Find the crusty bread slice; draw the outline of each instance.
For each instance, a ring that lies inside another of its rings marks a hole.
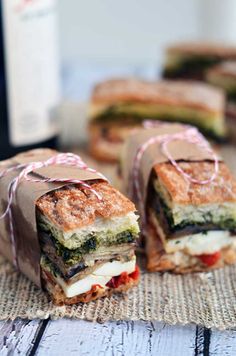
[[[234,220],[234,226],[236,226],[236,180],[224,162],[219,162],[219,170],[217,176],[214,181],[209,184],[202,185],[202,184],[193,183],[185,178],[170,162],[156,164],[154,168],[154,187],[158,196],[160,196],[170,211],[174,226],[189,220],[189,223],[204,224],[210,223],[216,226],[222,226],[227,230],[227,221],[231,221],[231,229]],[[205,161],[201,162],[178,162],[183,171],[192,177],[199,180],[208,180],[214,173],[214,162]]]
[[[97,160],[101,161],[101,162],[114,163],[118,162],[122,148],[123,143],[117,141],[111,142],[104,138],[100,136],[101,137],[96,137],[95,141],[92,135],[90,136],[89,147],[89,151],[91,155],[92,156]]]
[[[156,164],[154,167],[154,171],[159,180],[160,184],[168,195],[170,200],[175,204],[180,204],[184,206],[190,205],[194,205],[195,207],[207,204],[211,204],[236,203],[236,180],[229,169],[224,162],[219,162],[219,171],[217,176],[211,184],[205,184],[205,185],[193,183],[191,181],[187,181],[183,175],[169,162]],[[178,162],[181,169],[192,177],[199,180],[205,180],[210,178],[214,172],[214,162],[204,161],[198,162]]]
[[[85,182],[88,184],[99,194],[102,199],[100,201],[91,190],[87,189],[80,185],[68,186],[48,193],[37,200],[36,205],[41,214],[47,218],[54,225],[64,232],[88,226],[94,223],[97,217],[107,219],[115,217],[121,217],[136,210],[134,204],[127,198],[107,182],[98,181],[96,182]]]
[[[167,48],[167,53],[174,54],[184,55],[209,56],[214,56],[223,59],[232,58],[236,58],[236,47],[234,46],[226,45],[222,43],[206,42],[185,42],[181,43],[178,43]]]
[[[125,103],[157,104],[177,107],[190,107],[196,109],[201,109],[207,112],[222,112],[224,107],[224,96],[222,91],[205,83],[186,81],[177,81],[163,80],[156,82],[143,81],[141,80],[126,78],[128,79],[112,79],[100,83],[95,86],[91,99],[90,114],[93,117],[96,111],[103,111],[112,104]]]
[[[89,137],[89,152],[95,159],[106,162],[114,163],[118,161],[120,157],[124,140],[135,130],[140,129],[141,125],[139,124],[127,125],[124,123],[116,123],[112,122],[108,123],[97,123],[91,122],[88,127]]]

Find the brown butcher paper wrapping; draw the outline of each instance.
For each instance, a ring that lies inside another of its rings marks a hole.
[[[137,196],[133,191],[132,187],[134,183],[134,179],[133,175],[135,158],[138,150],[140,146],[147,142],[150,138],[165,135],[170,135],[178,133],[185,132],[189,127],[179,124],[165,124],[154,128],[141,129],[129,136],[123,148],[121,164],[121,168],[124,187],[124,190],[136,204],[138,206]],[[139,181],[142,198],[145,205],[148,186],[151,172],[154,165],[158,163],[167,162],[168,158],[163,154],[160,142],[149,146],[144,152],[139,165]],[[178,141],[173,141],[168,144],[168,150],[174,160],[189,161],[194,161],[213,160],[212,156],[210,153],[196,145],[190,143],[185,140],[176,140]]]
[[[17,188],[12,205],[15,246],[19,270],[38,286],[41,287],[40,258],[40,249],[37,230],[36,221],[35,202],[43,195],[68,184],[62,183],[53,183],[29,182],[23,179]],[[77,179],[85,181],[97,179],[101,180],[101,176],[95,173],[89,172],[76,167],[59,165],[46,167],[36,170],[32,175],[36,177],[51,178],[60,178]],[[0,163],[0,173],[10,167],[19,164],[26,164],[37,161],[44,161],[57,154],[57,152],[49,149],[41,149],[27,152],[16,156],[9,160]],[[14,259],[9,227],[9,219],[7,215],[4,219],[0,219],[0,251],[12,264]],[[7,206],[8,196],[8,186],[12,179],[19,175],[20,170],[9,173],[0,180],[0,213],[1,215]]]

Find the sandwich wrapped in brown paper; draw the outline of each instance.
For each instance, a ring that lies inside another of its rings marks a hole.
[[[207,141],[199,134],[197,130],[189,126],[164,124],[157,127],[140,130],[129,137],[124,148],[121,171],[124,181],[126,192],[135,203],[141,215],[142,227],[147,258],[147,269],[151,271],[171,271],[177,273],[204,271],[235,263],[236,257],[235,239],[236,235],[236,181],[228,168],[210,147]]]
[[[139,148],[151,138],[164,135],[172,135],[186,131],[190,126],[178,124],[169,124],[167,123],[153,128],[141,129],[130,135],[124,145],[122,154],[121,167],[124,190],[135,203],[138,208],[140,203],[137,199],[137,195],[134,191],[134,182],[133,171],[135,158]],[[168,162],[168,158],[163,154],[160,142],[155,144],[151,145],[144,151],[140,162],[139,177],[139,182],[141,193],[143,199],[141,203],[145,205],[146,201],[148,186],[152,170],[155,164],[164,162]],[[169,151],[174,160],[179,161],[196,161],[213,160],[212,155],[198,146],[190,143],[185,140],[177,140],[169,143],[168,148]]]
[[[17,252],[17,261],[19,269],[24,274],[38,286],[41,287],[40,256],[40,250],[36,222],[36,208],[35,201],[45,194],[58,188],[67,185],[63,183],[53,183],[29,182],[22,180],[17,189],[12,205],[12,209],[14,230],[15,248]],[[98,174],[89,172],[76,167],[59,165],[61,166],[51,166],[39,169],[32,173],[32,176],[46,178],[60,178],[77,179],[85,181],[97,179],[102,180]],[[10,159],[0,163],[0,174],[6,169],[19,164],[28,164],[32,162],[44,161],[57,154],[57,152],[49,149],[39,149],[20,154]],[[7,215],[4,219],[0,219],[0,251],[12,264],[14,259],[9,227],[9,219]],[[0,213],[2,214],[6,207],[8,202],[8,187],[13,178],[19,175],[19,170],[13,171],[0,179]]]

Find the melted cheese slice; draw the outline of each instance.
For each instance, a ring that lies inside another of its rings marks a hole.
[[[124,272],[130,273],[134,272],[136,264],[136,259],[135,255],[131,261],[125,262],[114,261],[106,263],[93,272],[94,273],[82,279],[77,281],[73,284],[69,285],[60,277],[58,276],[55,278],[57,282],[62,288],[66,296],[66,297],[70,298],[83,293],[90,291],[93,285],[98,284],[102,286],[100,287],[107,288],[106,285],[112,277],[117,276]]]
[[[190,235],[176,239],[172,239],[166,242],[165,246],[165,250],[167,253],[171,253],[179,251],[183,251],[191,255],[211,254],[233,244],[235,244],[236,242],[235,236],[230,235],[230,231],[208,231],[207,234],[201,233]]]

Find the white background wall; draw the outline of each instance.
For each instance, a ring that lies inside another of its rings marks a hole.
[[[63,62],[80,61],[123,63],[137,63],[152,62],[158,59],[166,44],[177,40],[197,38],[199,31],[198,15],[199,11],[199,0],[59,0],[60,14],[61,44],[61,50]]]
[[[74,61],[122,63],[138,63],[151,62],[160,58],[163,49],[167,44],[177,40],[199,39],[197,38],[236,42],[236,0],[58,0],[60,13],[61,45],[62,58],[64,63]]]
[[[156,78],[162,59],[164,49],[168,44],[176,41],[198,39],[209,39],[236,42],[236,0],[58,0],[59,6],[60,44],[61,56],[63,67],[63,96],[65,100],[62,110],[63,133],[62,142],[76,143],[84,139],[86,132],[86,104],[94,83],[111,76],[136,75],[152,79]]]

